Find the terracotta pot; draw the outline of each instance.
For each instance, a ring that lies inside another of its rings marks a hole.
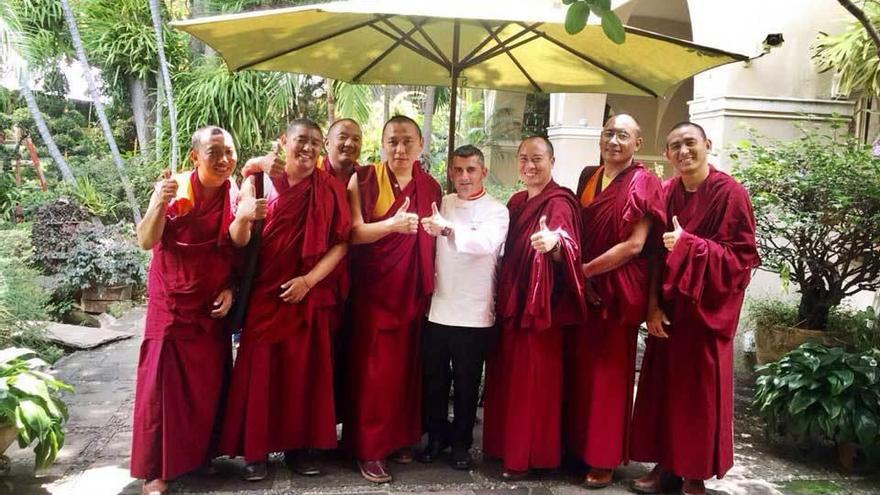
[[[83,289],[80,301],[84,312],[91,313],[101,313],[106,312],[109,306],[116,302],[128,300],[132,299],[132,285],[112,286],[114,287],[98,286],[93,288]]]
[[[3,454],[16,439],[17,437],[17,428],[13,425],[7,425],[3,424],[5,425],[0,425],[0,454]]]
[[[787,353],[795,349],[805,342],[811,342],[820,344],[830,347],[847,347],[848,341],[842,333],[834,333],[818,330],[810,330],[780,325],[756,328],[756,359],[759,364],[764,364],[777,361]]]

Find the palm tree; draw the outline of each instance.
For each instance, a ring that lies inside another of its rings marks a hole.
[[[171,170],[176,173],[178,159],[177,134],[177,119],[173,96],[171,81],[164,49],[163,30],[160,7],[158,0],[150,0],[149,2],[154,31],[155,33],[157,50],[159,61],[159,72],[161,77],[158,85],[160,90],[164,90],[164,95],[160,95],[159,100],[164,100],[168,106],[168,112],[171,148]],[[157,100],[157,115],[161,112],[161,103]],[[157,117],[157,123],[160,121]]]
[[[135,223],[139,223],[141,219],[141,213],[135,197],[120,153],[109,123],[94,77],[91,72],[74,16],[68,0],[60,0],[64,12],[64,16],[71,36],[71,40],[79,61],[82,66],[87,85],[103,132],[109,146],[128,201],[130,206]]]

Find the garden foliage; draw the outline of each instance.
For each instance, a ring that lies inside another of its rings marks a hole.
[[[880,447],[880,350],[874,349],[858,353],[849,353],[840,348],[829,348],[811,343],[805,343],[778,361],[757,368],[763,375],[758,378],[753,402],[767,424],[771,433],[796,440],[833,444],[852,442],[867,447]]]
[[[757,240],[763,267],[780,274],[783,281],[796,283],[801,294],[798,323],[801,328],[826,329],[829,311],[855,292],[880,290],[880,208],[880,160],[872,155],[871,148],[851,136],[829,135],[806,129],[799,138],[784,141],[755,139],[740,144],[732,157],[738,165],[735,174],[749,191],[754,207],[757,226]]]

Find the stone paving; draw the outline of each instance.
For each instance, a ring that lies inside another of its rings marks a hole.
[[[66,443],[53,467],[34,474],[32,452],[13,447],[7,453],[12,460],[12,472],[0,480],[0,494],[139,494],[140,483],[130,477],[128,471],[135,369],[140,341],[136,337],[92,350],[73,353],[56,363],[57,375],[74,386],[77,392],[65,398],[70,411]],[[478,444],[475,449],[478,468],[470,472],[455,471],[447,467],[442,459],[431,465],[415,463],[406,466],[390,465],[395,482],[384,485],[374,485],[361,479],[353,461],[333,452],[323,457],[324,475],[312,478],[293,475],[275,458],[267,480],[255,483],[240,481],[237,474],[242,464],[240,460],[215,460],[218,473],[211,475],[188,475],[171,484],[171,493],[335,494],[364,493],[372,494],[429,493],[440,495],[574,495],[589,492],[578,485],[582,478],[582,471],[576,467],[537,474],[527,481],[513,483],[501,481],[499,461],[481,461]],[[792,494],[880,493],[880,477],[846,477],[833,470],[828,462],[802,460],[803,456],[779,451],[762,443],[755,435],[740,432],[751,428],[737,419],[736,467],[723,479],[707,483],[711,494]],[[649,466],[634,463],[620,471],[614,485],[597,493],[612,495],[628,493],[629,480],[646,472]],[[144,310],[136,308],[113,325],[118,329],[141,335]]]

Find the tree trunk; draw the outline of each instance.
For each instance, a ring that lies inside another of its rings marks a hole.
[[[128,83],[130,100],[137,137],[140,155],[145,159],[151,144],[150,128],[148,128],[147,115],[148,114],[147,105],[146,85],[144,80],[133,77],[129,77]]]
[[[163,125],[162,118],[163,120],[164,88],[161,77],[157,79],[157,90],[154,115],[155,116],[154,139],[154,148],[155,158],[158,162],[162,155]]]
[[[831,308],[839,304],[842,298],[836,296],[830,291],[822,287],[802,286],[800,290],[801,294],[801,299],[799,305],[799,319],[801,322],[799,326],[806,329],[819,330],[824,330],[826,327],[829,313]]]
[[[132,212],[133,219],[135,224],[139,223],[141,219],[140,207],[135,197],[120,153],[109,123],[96,83],[86,56],[73,12],[70,6],[69,0],[61,0],[61,4],[71,37],[72,43],[82,68],[87,84],[102,130],[110,148],[127,199]]]
[[[428,163],[428,158],[431,154],[432,124],[433,115],[434,115],[436,95],[436,87],[430,86],[426,88],[425,98],[423,104],[423,113],[424,119],[422,129],[424,145],[422,153],[423,161],[424,163]]]
[[[63,179],[70,184],[76,185],[76,180],[70,168],[53,139],[35,99],[28,85],[27,78],[23,69],[19,77],[19,84],[21,93],[24,97],[29,111],[36,124],[39,133],[43,142],[46,146],[52,159],[61,172]]]
[[[159,103],[163,98],[168,107],[169,129],[169,139],[171,154],[171,171],[176,173],[178,160],[178,145],[177,130],[176,109],[174,102],[170,76],[164,49],[163,29],[159,4],[159,0],[149,0],[154,33],[156,38],[159,63],[159,76],[157,80],[157,87],[162,96],[157,96],[157,123],[161,118],[161,108]],[[157,158],[161,153],[161,147],[157,146]]]
[[[333,79],[325,79],[326,92],[327,116],[327,122],[328,128],[335,120],[335,109],[336,105],[335,96],[334,86],[335,82]]]

